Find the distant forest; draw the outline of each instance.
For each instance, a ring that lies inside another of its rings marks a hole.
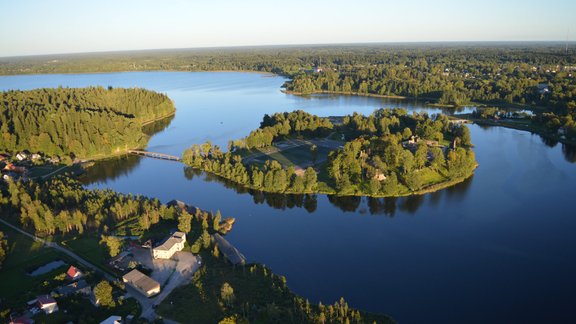
[[[302,46],[167,50],[40,56],[13,58],[0,58],[0,74],[63,73],[131,71],[256,71],[276,73],[292,79],[284,85],[287,90],[304,94],[319,92],[336,92],[369,95],[400,96],[416,97],[436,103],[450,105],[460,105],[476,102],[492,105],[518,105],[535,109],[537,119],[553,132],[563,127],[570,132],[576,129],[576,51],[572,43],[566,50],[565,44],[553,43],[515,43],[509,44],[493,43],[429,44]]]
[[[142,89],[119,89],[96,87],[87,88],[71,88],[39,89],[27,91],[12,91],[0,92],[0,152],[15,152],[25,150],[33,152],[41,152],[49,156],[68,156],[82,158],[91,158],[113,154],[127,149],[140,147],[147,143],[148,137],[142,130],[143,124],[173,113],[175,109],[171,100],[165,95]]]

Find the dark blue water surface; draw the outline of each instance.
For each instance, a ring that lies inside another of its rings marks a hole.
[[[324,196],[291,196],[248,193],[202,173],[195,174],[178,163],[137,157],[128,157],[97,163],[84,179],[89,188],[110,188],[118,191],[157,197],[164,201],[179,199],[196,206],[238,219],[228,238],[251,261],[264,263],[287,278],[289,286],[297,293],[315,302],[331,303],[343,296],[353,307],[389,314],[401,323],[469,323],[576,322],[576,173],[576,153],[574,148],[543,141],[539,136],[511,129],[470,125],[479,167],[472,178],[461,184],[432,194],[394,199],[340,198]],[[147,150],[178,155],[191,144],[209,140],[225,148],[228,140],[241,137],[258,126],[263,114],[300,109],[323,116],[348,114],[354,112],[369,113],[380,107],[403,107],[412,111],[443,112],[416,102],[349,96],[314,96],[307,98],[283,94],[280,90],[284,78],[252,73],[205,73],[144,72],[103,74],[18,76],[0,77],[0,89],[22,89],[62,86],[80,87],[94,85],[121,87],[142,87],[165,93],[173,99],[177,108],[176,116],[156,128]]]

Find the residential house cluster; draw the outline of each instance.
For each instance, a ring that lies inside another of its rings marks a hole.
[[[38,313],[43,312],[48,315],[59,311],[59,308],[57,300],[59,298],[71,296],[77,294],[81,294],[90,300],[94,306],[98,307],[99,303],[94,294],[93,289],[84,278],[85,274],[75,266],[71,265],[66,272],[65,284],[56,288],[49,294],[39,295],[34,299],[27,302],[27,310],[19,316],[11,316],[10,323],[20,323],[24,324],[33,323],[32,317]]]
[[[27,162],[28,156],[26,153],[18,153],[14,162],[8,154],[2,153],[0,156],[0,168],[1,178],[3,181],[14,180],[20,180],[28,181],[28,169],[27,167],[29,163]]]

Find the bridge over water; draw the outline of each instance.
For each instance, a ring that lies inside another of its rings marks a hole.
[[[181,158],[176,156],[166,154],[162,153],[153,152],[137,150],[129,150],[128,152],[132,154],[149,157],[159,159],[175,161],[181,161]]]

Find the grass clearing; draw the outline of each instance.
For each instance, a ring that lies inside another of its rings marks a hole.
[[[55,165],[45,164],[47,165],[43,165],[32,167],[29,171],[29,175],[31,178],[35,178],[44,177],[48,175],[53,176],[67,172],[72,167],[61,164]]]
[[[73,239],[61,242],[63,245],[94,264],[97,265],[102,265],[107,260],[108,256],[105,246],[99,244],[99,238],[92,236],[81,236]]]
[[[312,165],[314,161],[311,149],[312,145],[309,144],[298,146],[274,152],[258,158],[258,161],[263,163],[267,160],[275,160],[282,164],[284,167],[297,166],[306,167]],[[319,162],[325,161],[332,149],[321,146],[317,146],[316,161]]]

